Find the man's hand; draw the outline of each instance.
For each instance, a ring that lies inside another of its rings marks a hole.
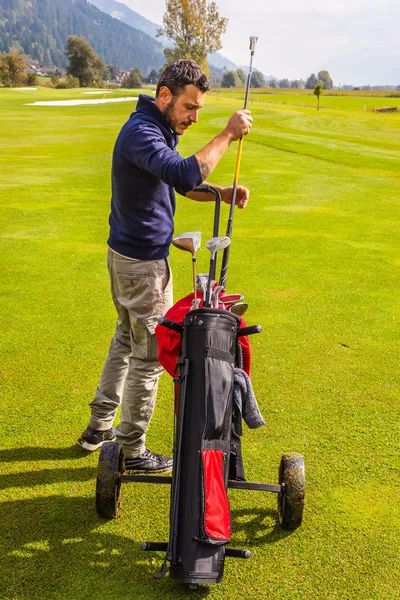
[[[252,124],[252,118],[249,110],[243,109],[233,114],[230,118],[224,130],[212,140],[201,150],[195,153],[195,157],[198,163],[203,182],[207,179],[218,163],[221,158],[232,142],[239,139],[245,135],[250,131]]]
[[[235,205],[239,208],[245,208],[248,202],[250,193],[248,189],[242,186],[237,186],[236,195],[236,200]],[[221,197],[222,201],[231,205],[233,186],[224,188],[221,192]]]
[[[232,141],[235,141],[248,134],[252,126],[252,120],[251,112],[247,109],[243,109],[233,114],[229,120],[225,130],[231,137]]]

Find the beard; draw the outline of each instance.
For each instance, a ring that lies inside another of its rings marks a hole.
[[[173,97],[170,103],[166,108],[164,112],[164,116],[166,119],[170,128],[175,134],[179,135],[183,134],[183,131],[179,131],[183,126],[187,127],[192,124],[189,122],[181,122],[176,118],[174,109],[176,101],[177,101],[178,97]]]

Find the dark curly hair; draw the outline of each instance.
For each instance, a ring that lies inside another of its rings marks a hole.
[[[157,84],[156,93],[156,98],[158,95],[161,87],[164,86],[170,90],[173,96],[178,96],[184,87],[191,84],[197,87],[202,92],[206,92],[210,89],[210,85],[206,76],[202,71],[199,65],[190,60],[184,60],[183,59],[174,62],[167,66],[162,73]]]

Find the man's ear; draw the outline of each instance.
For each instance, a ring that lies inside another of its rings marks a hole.
[[[168,87],[164,86],[162,86],[159,91],[158,96],[159,102],[164,106],[165,106],[169,105],[172,99],[172,94]]]

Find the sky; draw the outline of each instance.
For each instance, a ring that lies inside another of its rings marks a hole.
[[[325,2],[318,0],[215,0],[220,14],[229,19],[227,31],[222,38],[223,47],[219,52],[241,67],[249,63],[249,38],[254,35],[259,37],[253,66],[262,71],[265,75],[291,79],[305,79],[311,74],[325,69],[329,71],[335,85],[400,85],[400,0],[329,0]],[[161,24],[166,0],[118,0],[153,22]]]

